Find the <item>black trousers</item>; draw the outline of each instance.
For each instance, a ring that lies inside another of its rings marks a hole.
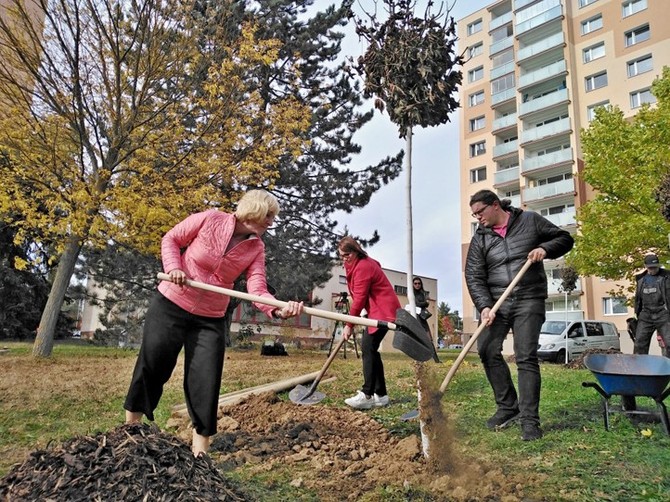
[[[225,337],[226,327],[225,318],[210,318],[192,314],[180,308],[158,292],[152,301],[146,315],[142,343],[127,396],[124,405],[125,409],[132,412],[142,412],[150,420],[154,420],[154,411],[163,393],[164,384],[168,381],[176,365],[178,356],[183,346],[185,354],[184,380],[183,385],[187,408],[195,430],[199,435],[210,436],[216,433],[218,404],[225,350]]]
[[[664,356],[670,357],[670,350],[667,348],[670,347],[670,313],[664,309],[658,312],[653,312],[643,309],[638,317],[638,321],[634,346],[634,354],[648,354],[652,335],[655,330],[663,339],[665,347],[662,351]]]
[[[388,332],[388,328],[379,328],[372,335],[366,331],[363,335],[361,343],[361,349],[363,368],[364,383],[361,391],[368,395],[376,394],[380,396],[387,395],[383,363],[379,352],[379,348],[383,339]]]

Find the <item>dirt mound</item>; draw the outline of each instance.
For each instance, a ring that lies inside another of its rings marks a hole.
[[[230,486],[208,457],[194,458],[189,446],[173,436],[160,432],[157,427],[145,425],[123,425],[107,433],[71,439],[58,448],[34,451],[24,463],[14,467],[0,482],[0,498],[4,500],[21,501],[51,500],[68,501],[99,501],[103,500],[136,501],[144,500],[159,501],[241,501],[246,499],[243,493]]]
[[[588,349],[583,352],[579,357],[569,362],[569,363],[566,367],[573,369],[585,369],[584,360],[587,355],[592,354],[618,354],[622,353],[618,350],[612,349],[602,350],[604,349]]]

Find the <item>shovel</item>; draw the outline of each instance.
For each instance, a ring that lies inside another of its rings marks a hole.
[[[321,401],[325,398],[325,394],[320,392],[316,392],[317,387],[326,371],[346,340],[342,337],[328,358],[320,371],[309,388],[302,385],[298,385],[288,393],[291,401],[298,404],[309,405],[315,404]]]
[[[458,368],[479,336],[484,330],[486,326],[484,323],[480,323],[473,335],[464,346],[459,355],[453,364],[439,389],[439,395],[442,396]],[[531,260],[527,260],[500,297],[491,309],[489,313],[495,313],[506,299],[533,263]],[[418,410],[413,410],[404,414],[400,418],[404,421],[410,420],[419,416]]]
[[[304,307],[303,311],[309,315],[347,323],[377,328],[385,328],[396,331],[396,335],[394,339],[393,346],[415,360],[423,362],[433,359],[438,362],[437,354],[431,338],[418,321],[403,309],[399,308],[396,312],[396,318],[394,322],[381,321],[308,307]],[[229,289],[187,279],[186,285],[196,288],[246,300],[282,308],[286,307],[288,303],[273,298],[269,298]],[[169,275],[160,272],[157,279],[170,281]]]

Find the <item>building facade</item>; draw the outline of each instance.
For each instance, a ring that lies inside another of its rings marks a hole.
[[[467,60],[460,95],[462,107],[460,138],[462,253],[464,258],[476,224],[467,205],[470,196],[480,189],[492,189],[502,198],[510,198],[514,206],[540,214],[574,234],[576,211],[592,197],[592,191],[577,175],[583,168],[579,130],[587,128],[598,106],[616,105],[628,116],[634,115],[644,103],[655,103],[649,87],[670,60],[670,27],[663,20],[663,12],[670,4],[656,0],[500,0],[458,21],[458,36]],[[559,290],[561,270],[565,265],[562,259],[544,261],[550,286],[546,318],[611,320],[625,334],[625,319],[633,314],[622,298],[612,297],[609,291],[616,289],[616,283],[595,277],[580,277],[575,291],[567,295]],[[477,314],[463,282],[463,301],[464,333],[476,328]],[[622,351],[632,353],[632,343],[627,335],[621,335]],[[661,353],[653,342],[651,353]]]

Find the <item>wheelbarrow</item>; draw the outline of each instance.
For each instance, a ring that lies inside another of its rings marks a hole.
[[[659,415],[666,434],[670,435],[670,425],[667,409],[663,401],[670,393],[670,387],[666,387],[670,381],[670,359],[661,356],[636,354],[588,354],[584,359],[584,364],[594,375],[598,382],[582,382],[583,387],[593,387],[603,398],[604,423],[605,429],[609,431],[609,416],[611,412],[622,411],[629,414],[657,415],[651,411],[628,411],[611,408],[608,400],[614,395],[635,397],[640,396],[652,398],[656,403]]]

